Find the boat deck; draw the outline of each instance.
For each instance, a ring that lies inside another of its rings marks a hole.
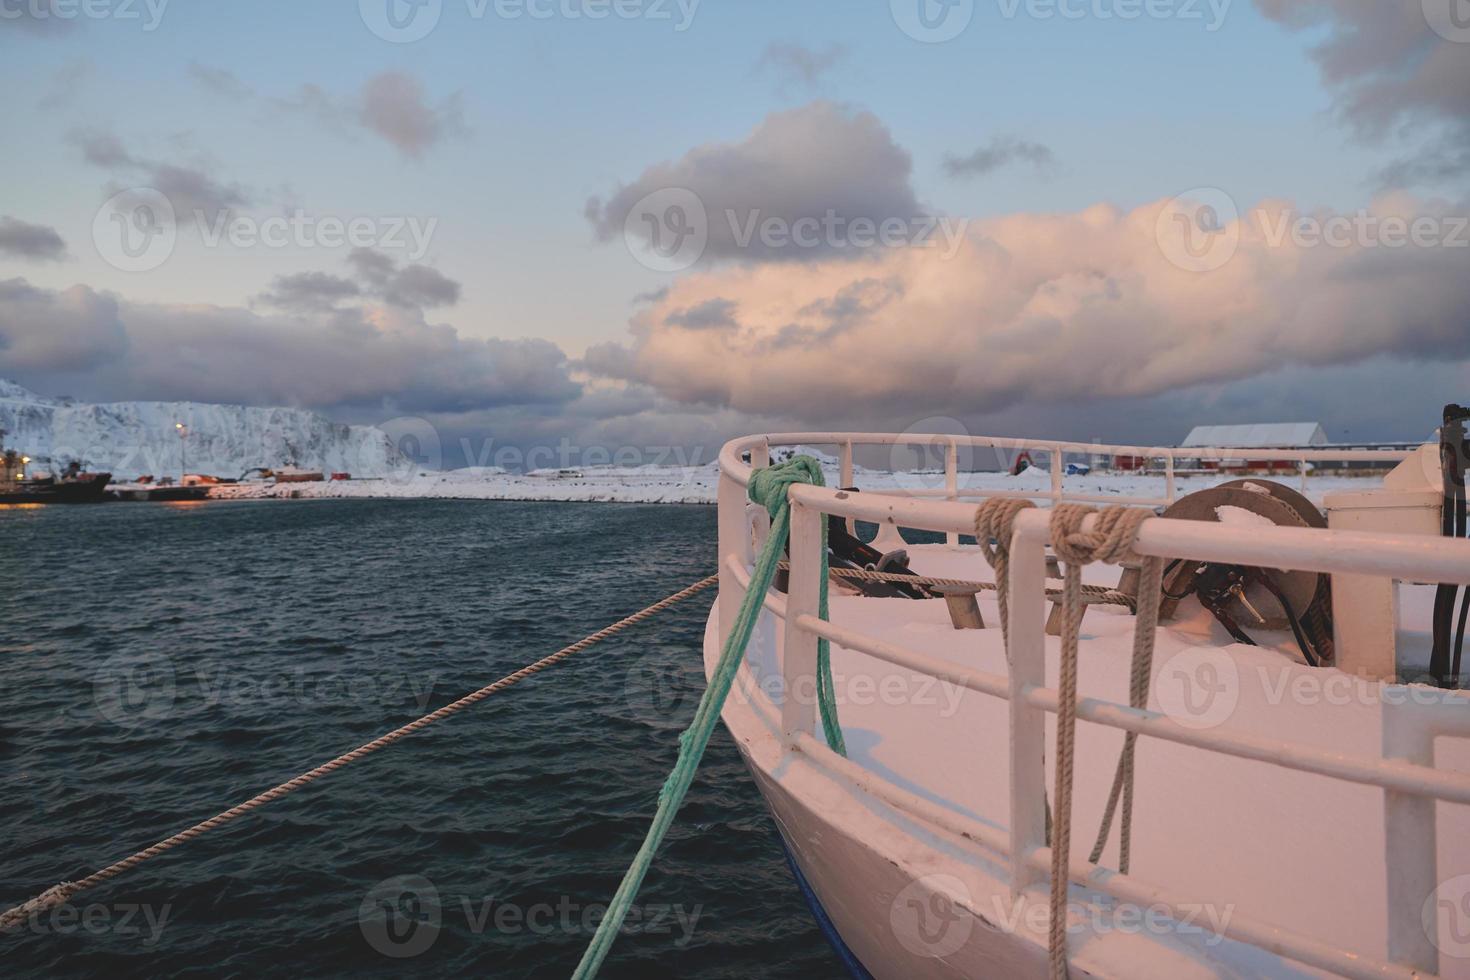
[[[1209,915],[1241,913],[1377,959],[1386,954],[1383,791],[1142,737],[1138,749],[1132,876],[1209,905]],[[1237,644],[1191,599],[1176,620],[1159,628],[1150,706],[1187,725],[1238,731],[1369,758],[1381,757],[1381,705],[1383,697],[1465,698],[1457,693],[1363,682],[1331,669],[1312,669],[1275,650]],[[1007,703],[834,646],[832,661],[839,713],[850,758],[863,768],[944,808],[1003,829],[1008,822]],[[942,602],[868,598],[833,594],[830,617],[837,624],[959,664],[1003,675],[1007,671],[994,592],[979,598],[989,630],[956,631]],[[1090,606],[1083,620],[1079,683],[1081,694],[1126,704],[1133,619],[1121,606]],[[1073,859],[1085,860],[1094,842],[1123,733],[1082,722],[1078,726],[1073,841]],[[922,574],[990,581],[994,577],[977,549],[911,545],[912,566]],[[1440,803],[1439,880],[1452,879],[1470,869],[1470,808]],[[1129,965],[1124,975],[1159,975],[1126,951],[1128,937],[1078,934],[1072,939],[1076,964]],[[780,676],[778,630],[770,615],[748,653],[746,681]],[[1428,589],[1405,587],[1403,647],[1428,647]],[[1252,965],[1248,947],[1225,943],[1231,962],[1219,975],[1291,975],[1295,969],[1272,956]],[[1470,977],[1470,940],[1442,936],[1442,975]],[[1470,773],[1470,744],[1440,738],[1436,765]],[[1056,686],[1059,639],[1047,637],[1047,684]],[[726,719],[738,736],[755,730],[742,710],[727,708]],[[1093,565],[1085,579],[1096,584],[1115,585],[1118,569]],[[894,849],[891,860],[904,860],[905,844],[896,840],[874,844]],[[1116,827],[1102,863],[1116,867]],[[1289,634],[1265,634],[1292,651]],[[912,853],[915,873],[924,871],[924,858]]]

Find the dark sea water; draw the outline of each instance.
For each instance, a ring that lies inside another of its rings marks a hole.
[[[62,879],[76,879],[503,675],[714,571],[714,508],[498,502],[321,500],[0,509],[0,903],[7,907]],[[699,640],[714,591],[88,893],[0,939],[0,977],[568,976],[641,838],[703,683]],[[639,896],[640,932],[620,937],[603,975],[634,977],[833,977],[841,975],[791,880],[774,830],[725,729],[719,728],[679,818]]]

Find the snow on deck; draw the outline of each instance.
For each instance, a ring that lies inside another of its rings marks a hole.
[[[417,473],[396,478],[302,483],[247,483],[214,487],[211,497],[229,499],[291,497],[316,498],[425,498],[507,500],[593,501],[647,503],[714,504],[719,474],[715,465],[689,467],[647,465],[632,467],[587,467],[566,474],[497,472],[492,468]],[[1164,497],[1164,477],[1132,474],[1097,474],[1065,477],[1063,486],[1067,493],[1116,495],[1122,497]],[[1050,493],[1050,475],[1043,470],[1033,469],[1019,475],[979,472],[961,474],[961,487],[977,490],[1020,490]],[[855,477],[858,486],[871,490],[943,488],[943,473],[894,473],[860,470]],[[1310,476],[1306,495],[1320,502],[1322,495],[1339,490],[1368,490],[1381,485],[1380,477]],[[1235,475],[1179,476],[1177,491],[1180,496],[1233,479]],[[840,484],[836,467],[827,467],[826,479],[829,487]],[[1299,477],[1280,481],[1299,489]]]
[[[1385,870],[1382,790],[1144,738],[1139,739],[1132,874],[1172,892],[1378,958],[1385,956]],[[1329,669],[1310,669],[1277,650],[1238,645],[1191,599],[1159,633],[1149,707],[1192,727],[1217,727],[1369,758],[1380,758],[1380,706],[1385,694],[1465,700],[1462,695],[1425,688],[1381,687]],[[832,659],[841,721],[852,760],[928,800],[999,827],[1008,825],[1007,704],[836,647]],[[833,596],[831,611],[835,623],[966,666],[1002,675],[1007,671],[993,593],[981,593],[981,607],[990,630],[954,631],[943,602]],[[1133,618],[1121,607],[1093,606],[1084,615],[1079,681],[1081,694],[1126,704]],[[1123,733],[1083,722],[1078,727],[1073,860],[1085,860],[1092,847]],[[1441,882],[1470,872],[1470,808],[1440,803],[1439,866]],[[913,564],[923,573],[992,581],[990,569],[976,550],[913,545]],[[1470,774],[1470,748],[1463,741],[1440,739],[1437,765]],[[1441,965],[1444,976],[1470,977],[1470,960],[1446,954]],[[1047,685],[1057,684],[1058,638],[1047,637]],[[750,667],[762,678],[780,671],[769,648]],[[1118,569],[1093,565],[1085,579],[1114,585]],[[1424,602],[1406,602],[1406,621],[1423,616]],[[1103,864],[1116,867],[1116,827]],[[1449,948],[1470,957],[1470,945],[1451,938]],[[1264,634],[1280,640],[1283,651],[1292,649],[1286,634]],[[1405,622],[1410,635],[1424,624]]]

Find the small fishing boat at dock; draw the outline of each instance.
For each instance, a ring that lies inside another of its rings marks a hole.
[[[906,433],[788,433],[734,439],[720,453],[718,600],[706,624],[705,670],[714,685],[772,536],[787,555],[761,605],[721,713],[777,826],[803,893],[852,976],[888,978],[1055,977],[1470,977],[1470,697],[1459,688],[1470,553],[1465,513],[1466,414],[1447,411],[1440,442],[1409,450],[1166,449]],[[1256,476],[1182,494],[1175,467],[1243,460],[1287,461],[1303,475],[1327,461],[1391,468],[1381,485],[1317,496]],[[1069,491],[1067,464],[1101,456],[1158,461],[1160,495],[1104,498]],[[864,489],[854,453],[916,444],[938,448],[946,466],[899,489]],[[1052,477],[1007,492],[967,487],[957,458],[980,449],[1026,454]],[[772,462],[806,447],[836,447],[835,487],[796,481],[762,497],[754,488]],[[861,525],[877,525],[877,535],[856,558],[845,540]]]

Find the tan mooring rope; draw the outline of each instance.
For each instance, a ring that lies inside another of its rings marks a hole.
[[[544,658],[300,775],[75,882],[62,882],[0,915],[0,932],[16,927],[37,913],[62,905],[76,894],[97,886],[132,869],[146,861],[287,795],[328,774],[477,703],[622,631],[716,584],[719,576],[711,575]]]
[[[1051,980],[1064,980],[1069,974],[1066,936],[1077,701],[1078,650],[1082,608],[1080,600],[1081,569],[1095,560],[1112,564],[1142,560],[1132,549],[1141,523],[1154,516],[1151,510],[1117,506],[1100,511],[1083,505],[1057,504],[1051,510],[1051,541],[1058,558],[1064,562],[1063,617],[1058,693],[1054,802],[1055,816],[1050,836],[1051,864],[1049,959]],[[1148,670],[1152,662],[1159,596],[1145,585],[1135,626],[1131,699],[1146,697]],[[1124,779],[1125,803],[1122,830],[1125,850],[1130,836],[1132,783],[1132,743],[1126,742],[1115,784]],[[1146,568],[1145,583],[1157,582],[1159,573],[1151,563]],[[1097,517],[1093,531],[1083,531],[1083,520],[1096,513]],[[1111,802],[1100,837],[1104,842],[1112,811]]]

